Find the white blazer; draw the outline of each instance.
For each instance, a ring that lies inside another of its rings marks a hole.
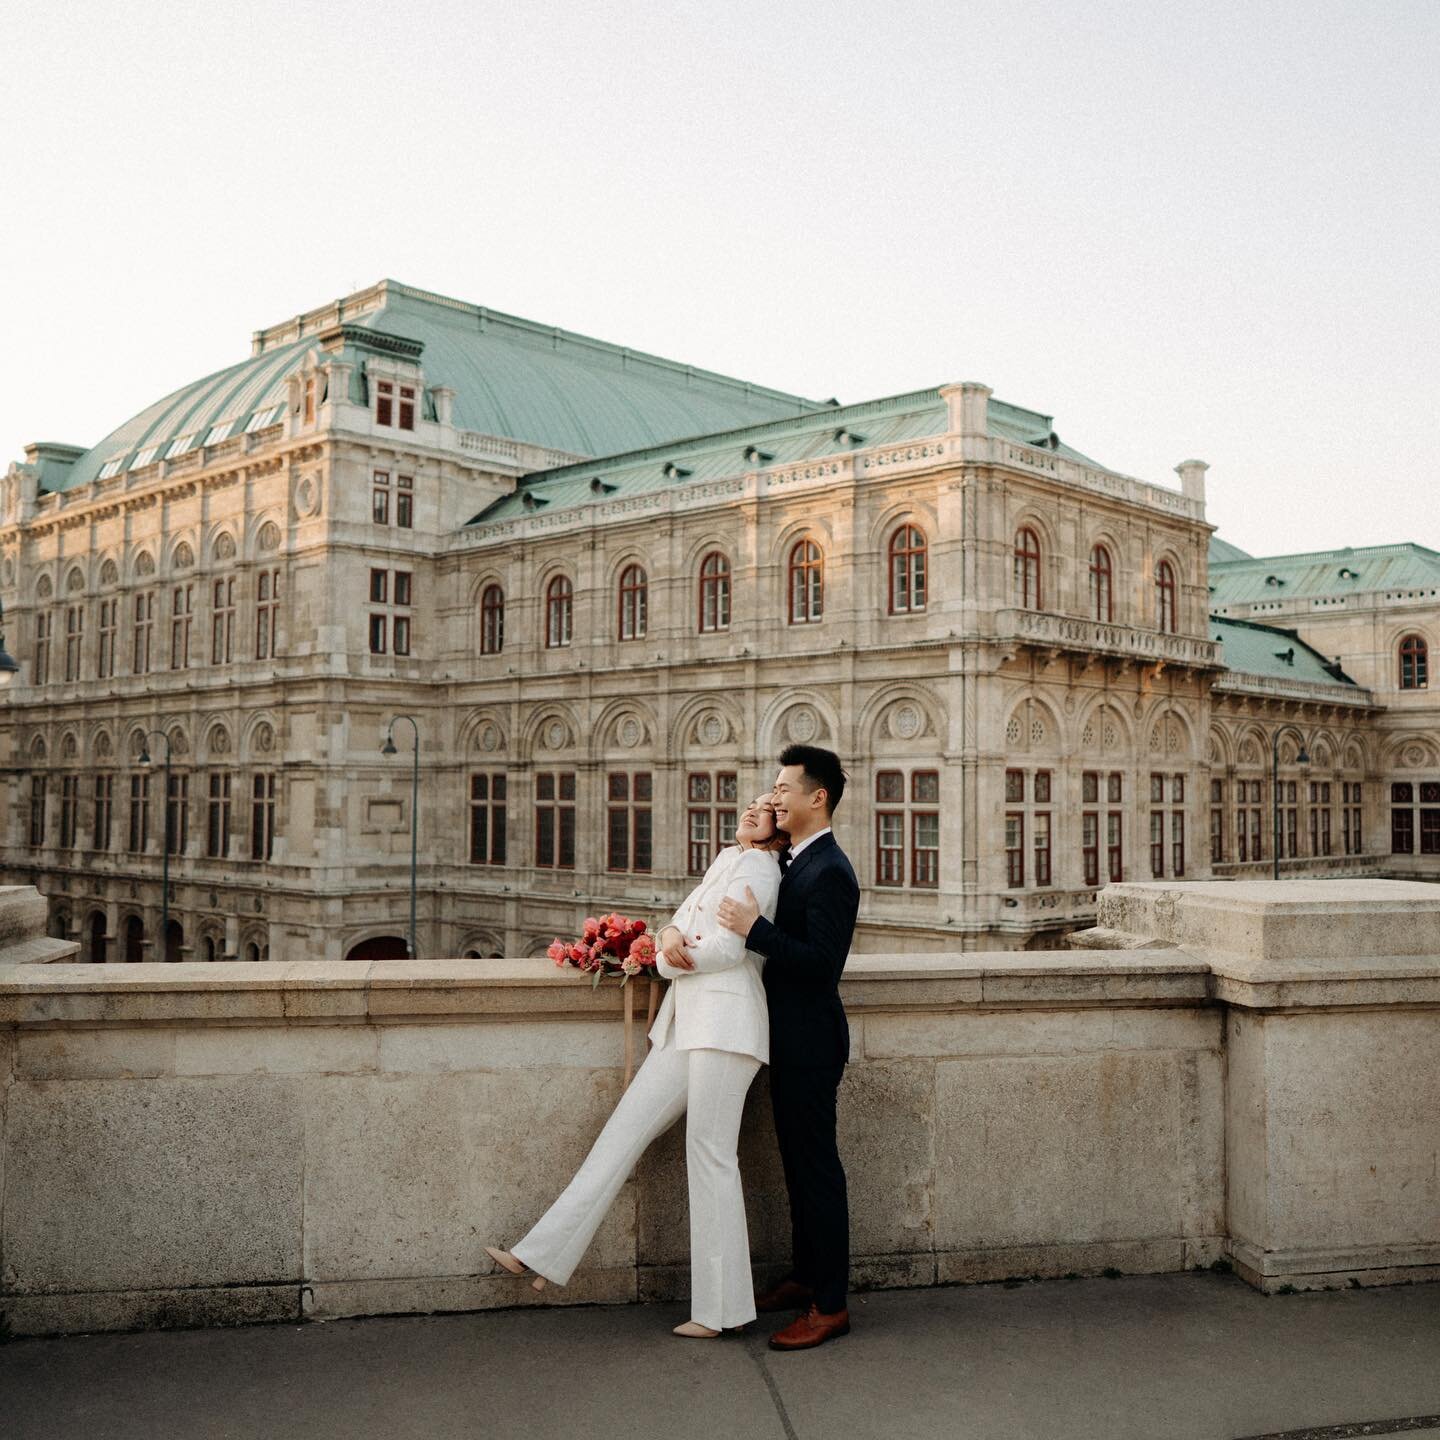
[[[765,958],[744,948],[743,938],[719,925],[718,905],[725,895],[742,902],[748,885],[767,920],[775,918],[780,876],[777,854],[732,846],[723,850],[668,923],[679,929],[696,967],[693,972],[677,970],[659,955],[657,970],[671,981],[649,1037],[656,1046],[663,1044],[673,1023],[676,1049],[717,1049],[751,1057],[765,1064],[769,1055],[768,1009],[761,974]]]

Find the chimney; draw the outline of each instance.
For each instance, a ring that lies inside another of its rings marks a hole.
[[[1183,461],[1174,468],[1180,478],[1182,492],[1185,497],[1197,501],[1203,507],[1206,498],[1205,473],[1209,468],[1207,463],[1200,460],[1192,459]]]
[[[984,437],[987,433],[987,405],[993,390],[979,382],[962,382],[940,387],[940,395],[948,402],[948,431],[966,436]]]

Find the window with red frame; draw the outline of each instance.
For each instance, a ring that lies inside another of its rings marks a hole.
[[[503,651],[504,635],[504,594],[500,585],[492,583],[486,586],[482,594],[481,609],[481,653],[487,655],[499,654]]]
[[[648,873],[652,870],[653,837],[652,816],[653,782],[650,772],[612,772],[607,775],[607,869],[615,872]]]
[[[397,425],[402,430],[415,430],[416,388],[412,385],[406,385],[387,380],[379,380],[376,387],[376,423],[385,426]]]
[[[706,555],[701,564],[699,578],[698,626],[700,633],[713,633],[728,630],[730,624],[731,604],[731,567],[727,556],[716,550]]]
[[[1174,570],[1168,561],[1162,560],[1157,564],[1155,573],[1157,626],[1162,633],[1176,633],[1176,586]]]
[[[1104,544],[1092,547],[1089,568],[1089,593],[1091,616],[1099,621],[1113,622],[1113,569],[1109,550]]]
[[[691,875],[703,875],[720,850],[733,843],[738,814],[738,787],[736,773],[727,771],[715,772],[692,772],[687,775],[687,870]]]
[[[562,648],[571,645],[573,624],[573,585],[566,575],[557,575],[549,581],[546,591],[546,617],[545,642],[547,648]]]
[[[575,817],[576,777],[575,772],[540,772],[535,776],[536,866],[540,868],[573,869],[575,865],[576,822]]]
[[[924,532],[912,524],[905,524],[892,534],[889,544],[889,614],[913,613],[925,610],[927,601],[927,544]]]
[[[502,865],[506,864],[507,776],[503,773],[476,773],[471,776],[470,813],[470,844],[469,863],[483,865]]]
[[[1399,683],[1401,689],[1428,689],[1428,645],[1424,638],[1418,635],[1408,635],[1400,641],[1399,652],[1400,670]]]
[[[1032,528],[1023,527],[1016,533],[1013,558],[1013,585],[1015,602],[1023,608],[1038,610],[1042,608],[1041,571],[1041,550],[1038,536]]]
[[[821,620],[823,613],[823,554],[818,544],[809,539],[801,539],[790,550],[788,569],[789,585],[789,624],[815,623]]]
[[[648,576],[641,566],[632,564],[625,567],[620,576],[618,602],[618,637],[622,642],[644,638],[647,632],[648,616]]]

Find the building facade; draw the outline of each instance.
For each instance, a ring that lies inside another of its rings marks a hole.
[[[1111,879],[1270,873],[1278,840],[1282,873],[1440,875],[1440,763],[1428,648],[1440,638],[1440,557],[1418,545],[1257,561],[1215,541],[1204,515],[1205,465],[1183,462],[1178,491],[1114,473],[1059,441],[1049,418],[963,383],[847,406],[790,396],[387,282],[255,335],[251,359],[166,397],[93,448],[34,445],[0,482],[0,587],[7,645],[22,671],[0,700],[2,880],[40,885],[55,926],[92,960],[381,957],[405,953],[415,824],[418,950],[430,954],[532,954],[598,907],[662,917],[703,869],[790,739],[840,750],[852,777],[836,823],[865,891],[856,948],[872,951],[1048,947],[1092,920],[1097,890]]]

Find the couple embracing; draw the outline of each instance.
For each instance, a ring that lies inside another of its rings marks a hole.
[[[838,991],[858,912],[859,888],[852,866],[830,832],[830,819],[844,792],[845,776],[837,755],[817,747],[794,745],[783,751],[774,787],[745,808],[733,845],[723,850],[659,936],[658,970],[672,981],[650,1034],[653,1046],[570,1185],[512,1251],[485,1247],[492,1260],[512,1274],[533,1273],[535,1288],[567,1282],[640,1156],[653,1140],[686,1114],[691,1263],[691,1319],[674,1330],[685,1338],[709,1338],[747,1325],[759,1312],[800,1311],[798,1318],[770,1338],[772,1349],[806,1350],[849,1331],[847,1185],[836,1142],[836,1099],[849,1049],[848,1027]],[[737,1146],[745,1094],[762,1063],[766,1063],[792,1222],[792,1261],[789,1275],[765,1293],[754,1294]]]

